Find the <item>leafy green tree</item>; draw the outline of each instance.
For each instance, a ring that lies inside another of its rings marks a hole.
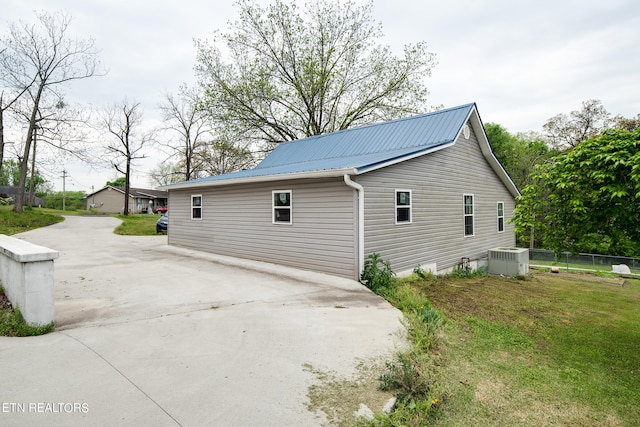
[[[63,206],[63,197],[65,210],[86,210],[86,193],[82,191],[68,191],[63,194],[63,192],[54,192],[43,195],[44,207],[47,208],[62,210]]]
[[[126,183],[126,177],[122,176],[123,177],[119,177],[112,181],[107,181],[105,185],[105,186],[120,187],[125,187]]]
[[[20,163],[17,161],[12,159],[4,162],[2,169],[0,169],[0,185],[5,186],[17,186],[20,179]],[[35,174],[34,183],[35,193],[42,193],[47,188],[47,182],[36,169]],[[29,188],[31,180],[31,176],[27,176],[26,184]]]
[[[525,233],[533,227],[543,234],[543,244],[554,251],[587,252],[631,256],[640,256],[640,128],[632,132],[622,129],[607,129],[597,137],[588,140],[538,166],[533,175],[534,182],[526,187],[518,201],[514,216],[517,232]]]
[[[496,156],[519,189],[523,188],[530,183],[530,175],[534,171],[535,165],[543,162],[557,153],[555,150],[551,150],[540,135],[532,132],[513,135],[500,125],[495,123],[489,123],[485,125],[485,130],[493,151]]]
[[[369,1],[363,5],[357,5],[352,1],[322,0],[307,4],[304,15],[297,9],[295,1],[276,0],[270,6],[262,7],[251,0],[238,0],[239,20],[232,24],[230,33],[217,33],[213,44],[197,40],[197,60],[196,69],[200,84],[204,90],[203,105],[214,120],[242,138],[267,145],[330,132],[426,110],[427,91],[424,80],[436,63],[434,54],[429,52],[424,42],[405,46],[403,57],[394,56],[389,47],[380,45],[377,40],[382,36],[381,25],[372,19],[373,2]]]

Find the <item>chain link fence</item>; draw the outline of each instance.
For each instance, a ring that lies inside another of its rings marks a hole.
[[[568,252],[563,252],[558,255],[553,251],[537,249],[529,249],[529,259],[530,265],[551,266],[565,267],[567,269],[599,271],[612,271],[612,266],[622,264],[627,265],[633,274],[640,274],[640,258],[602,255],[582,253],[578,254],[572,254]]]

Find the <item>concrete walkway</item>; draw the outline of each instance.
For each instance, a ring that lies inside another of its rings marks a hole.
[[[41,337],[17,338],[0,337],[0,425],[148,425],[152,426],[199,425],[244,426],[323,425],[324,415],[307,411],[307,390],[317,380],[305,366],[349,376],[359,361],[371,358],[389,357],[401,343],[401,313],[354,281],[282,267],[168,247],[166,236],[136,237],[116,236],[112,231],[119,221],[109,217],[67,217],[63,223],[14,236],[61,252],[55,264],[57,331]]]

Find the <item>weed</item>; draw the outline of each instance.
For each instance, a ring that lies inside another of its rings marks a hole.
[[[487,269],[485,267],[481,267],[474,270],[467,264],[463,265],[459,265],[455,266],[452,272],[446,275],[449,277],[468,278],[483,277],[487,277],[488,275]]]
[[[433,279],[434,275],[431,271],[425,271],[420,265],[415,268],[414,267],[413,273],[423,280],[429,280]]]
[[[386,362],[386,366],[387,372],[380,377],[380,389],[384,391],[397,391],[397,400],[401,403],[423,399],[430,392],[430,382],[426,376],[422,374],[412,358],[410,353],[398,353],[395,362]]]
[[[13,309],[5,295],[1,286],[0,289],[0,336],[21,337],[42,335],[54,331],[54,321],[46,325],[35,326],[31,326],[26,323],[18,308]]]
[[[395,273],[392,271],[389,260],[382,260],[379,253],[372,253],[366,260],[360,279],[361,282],[375,293],[382,296],[390,294],[393,290],[395,286],[394,279]]]

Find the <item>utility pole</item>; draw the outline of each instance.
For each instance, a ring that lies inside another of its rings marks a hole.
[[[63,170],[63,176],[62,174],[63,182],[63,193],[62,206],[62,210],[65,211],[65,205],[66,187],[66,177],[67,175],[66,170]]]

